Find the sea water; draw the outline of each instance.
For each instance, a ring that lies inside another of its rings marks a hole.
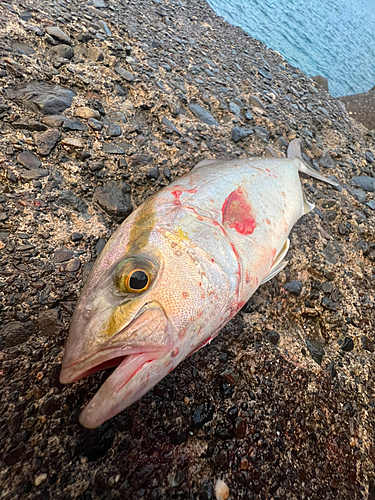
[[[375,85],[375,0],[207,0],[215,12],[232,24],[243,28],[250,36],[259,40],[272,49],[276,50],[291,64],[299,68],[309,76],[322,75],[328,78],[330,92],[334,97],[367,91]]]

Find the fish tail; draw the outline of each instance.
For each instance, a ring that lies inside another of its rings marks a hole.
[[[309,166],[303,161],[301,151],[301,142],[299,139],[295,139],[290,142],[288,147],[287,154],[288,158],[297,158],[301,160],[297,170],[319,180],[329,184],[338,188],[339,184],[332,180],[327,178]]]

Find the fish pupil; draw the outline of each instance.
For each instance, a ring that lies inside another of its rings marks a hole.
[[[129,287],[134,290],[141,290],[145,288],[147,286],[148,282],[148,278],[147,274],[143,271],[139,270],[137,270],[130,276],[129,283]]]

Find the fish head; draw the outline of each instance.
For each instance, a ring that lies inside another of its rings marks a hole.
[[[130,217],[113,235],[99,257],[80,296],[73,317],[64,356],[60,378],[61,383],[72,383],[88,375],[109,367],[118,366],[107,379],[80,416],[81,424],[89,428],[95,428],[137,400],[165,376],[201,342],[200,334],[204,317],[209,318],[212,313],[209,308],[217,308],[219,304],[205,294],[214,280],[219,288],[226,279],[218,277],[207,257],[197,255],[197,249],[192,247],[188,239],[177,232],[158,225],[150,214],[146,217],[138,214]]]

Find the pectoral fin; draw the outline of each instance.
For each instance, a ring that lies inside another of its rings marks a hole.
[[[261,285],[269,281],[279,273],[288,263],[289,262],[283,260],[288,251],[290,246],[290,242],[289,237],[285,242],[282,248],[277,256],[275,261],[273,265],[270,270],[269,274],[265,277],[261,283]]]

